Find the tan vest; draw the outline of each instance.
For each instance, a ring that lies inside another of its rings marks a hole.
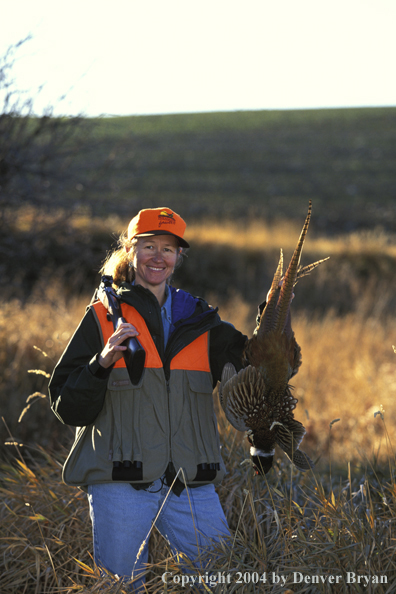
[[[219,483],[226,472],[221,457],[216,417],[214,413],[212,393],[212,379],[209,362],[209,332],[205,333],[183,348],[171,361],[170,380],[166,379],[161,359],[143,318],[132,306],[123,303],[122,312],[127,321],[133,324],[139,332],[139,340],[146,352],[145,370],[138,385],[131,384],[123,358],[116,363],[109,377],[104,406],[93,424],[77,429],[76,440],[64,466],[63,477],[67,485],[84,486],[89,484],[118,481],[140,484],[150,483],[162,476],[171,461],[177,472],[181,466],[188,484],[205,484],[209,482],[202,474],[202,468],[211,465],[217,469],[213,474],[213,483]],[[104,345],[113,332],[113,325],[107,318],[105,307],[99,302],[92,305]]]

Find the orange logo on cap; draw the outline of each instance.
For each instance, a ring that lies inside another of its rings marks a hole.
[[[173,213],[169,213],[165,211],[161,211],[159,215],[158,216],[158,224],[160,228],[165,224],[171,224],[175,225],[177,223],[176,222],[173,216]]]

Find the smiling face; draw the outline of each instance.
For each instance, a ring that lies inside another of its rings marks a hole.
[[[178,257],[180,249],[177,239],[171,235],[154,235],[156,236],[142,237],[138,238],[134,251],[133,266],[135,270],[135,283],[141,285],[156,294],[157,296],[165,290],[165,285],[167,280],[173,273]]]

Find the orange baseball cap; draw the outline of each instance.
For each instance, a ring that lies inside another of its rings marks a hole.
[[[130,222],[128,228],[128,239],[132,239],[135,237],[140,237],[156,235],[172,235],[176,237],[181,247],[191,247],[183,238],[186,226],[185,221],[176,213],[170,209],[162,207],[163,208],[145,209],[141,210]]]

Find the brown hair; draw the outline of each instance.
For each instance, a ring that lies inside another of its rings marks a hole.
[[[109,275],[113,277],[113,285],[120,286],[122,282],[133,282],[135,275],[135,271],[132,265],[138,241],[138,238],[128,239],[126,230],[120,236],[118,240],[118,248],[112,252],[108,254],[100,270],[100,275]],[[180,247],[177,260],[175,267],[175,270],[181,266],[185,254],[184,249]],[[167,279],[167,283],[170,283],[172,276]]]

